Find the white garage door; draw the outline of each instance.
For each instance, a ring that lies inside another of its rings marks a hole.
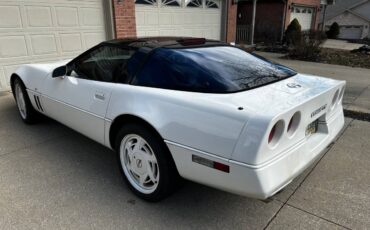
[[[221,18],[222,13],[220,0],[136,0],[135,3],[137,34],[139,36],[183,36],[202,37],[219,40],[221,37]]]
[[[22,0],[0,0],[0,91],[9,89],[9,78],[11,74],[20,64],[29,63],[54,61],[67,58],[71,58],[90,47],[105,39],[106,35],[105,31],[103,7],[103,0],[77,0],[73,1],[67,0]]]
[[[341,26],[340,29],[340,35],[339,33],[338,38],[345,39],[361,39],[362,33],[362,26]]]
[[[311,30],[312,20],[314,12],[313,8],[305,7],[292,6],[291,9],[290,21],[294,20],[296,18],[300,24],[301,26],[301,30]]]

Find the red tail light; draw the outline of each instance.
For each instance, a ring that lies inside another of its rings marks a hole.
[[[269,142],[270,144],[273,139],[275,134],[276,128],[276,123],[271,130],[268,138],[268,144]]]

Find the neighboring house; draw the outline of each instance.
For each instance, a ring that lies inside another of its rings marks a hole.
[[[339,23],[340,29],[340,33],[337,38],[346,39],[359,39],[370,38],[370,34],[369,30],[370,24],[370,0],[337,0],[335,5],[328,6],[326,11],[325,22],[325,29],[328,30],[331,24],[335,22]]]
[[[233,0],[72,0],[0,0],[0,91],[9,89],[9,76],[20,64],[42,62],[49,62],[64,59],[72,58],[101,41],[117,37],[154,36],[190,36],[203,37],[222,40],[230,42],[235,41],[237,2]]]
[[[320,7],[320,0],[258,0],[256,6],[255,29],[255,40],[260,41],[270,40],[273,41],[278,41],[282,39],[285,30],[291,21],[296,18],[299,22],[303,31],[304,30],[317,29]],[[238,29],[241,30],[252,24],[253,5],[253,1],[245,0],[239,0],[237,16],[237,21]],[[238,30],[237,35],[244,36]]]

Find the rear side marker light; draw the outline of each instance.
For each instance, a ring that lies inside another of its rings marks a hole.
[[[192,161],[199,164],[221,171],[228,173],[230,172],[230,168],[229,166],[219,162],[217,162],[204,158],[194,155],[192,155]]]

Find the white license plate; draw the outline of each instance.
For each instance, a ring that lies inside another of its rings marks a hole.
[[[314,121],[307,126],[306,129],[305,133],[307,137],[308,136],[311,135],[317,132],[318,128],[318,120],[316,120]]]

